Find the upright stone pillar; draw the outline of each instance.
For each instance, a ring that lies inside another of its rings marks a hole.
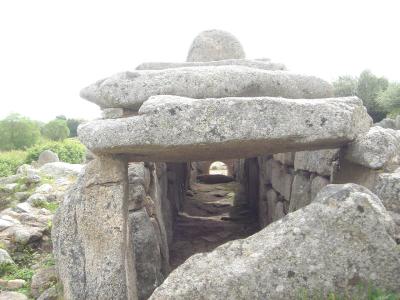
[[[127,161],[122,157],[102,156],[89,164],[86,170],[84,195],[85,201],[84,210],[79,221],[84,239],[86,275],[86,288],[88,299],[136,299],[135,277],[133,273],[135,268],[132,264],[133,260],[129,255],[133,254],[130,250],[127,241],[127,219],[128,215],[127,200],[128,194]]]

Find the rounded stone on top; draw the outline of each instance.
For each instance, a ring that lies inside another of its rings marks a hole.
[[[193,41],[189,50],[187,61],[190,62],[200,62],[215,61],[229,59],[245,59],[245,53],[241,44],[237,38],[230,33],[225,31],[219,30],[208,30],[200,33]]]
[[[55,162],[59,162],[59,158],[57,154],[50,150],[44,150],[39,156],[38,161],[38,165],[41,166],[42,166],[48,163]]]

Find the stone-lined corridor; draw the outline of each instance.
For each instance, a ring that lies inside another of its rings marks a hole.
[[[239,189],[239,183],[233,181],[228,183],[207,184],[201,183],[196,183],[192,184],[186,195],[186,201],[184,202],[182,211],[178,214],[175,225],[174,238],[170,251],[170,261],[171,269],[174,269],[181,264],[188,258],[197,253],[211,251],[218,246],[228,241],[237,239],[244,238],[256,232],[258,227],[257,219],[251,212],[246,203],[238,203],[235,199]]]

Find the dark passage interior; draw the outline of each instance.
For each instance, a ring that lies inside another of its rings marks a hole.
[[[170,248],[170,264],[172,270],[181,264],[188,258],[194,254],[201,252],[207,252],[212,250],[216,247],[231,240],[244,238],[254,233],[258,230],[258,221],[250,204],[256,200],[243,199],[239,182],[235,181],[233,176],[225,176],[234,170],[228,171],[228,166],[222,162],[215,162],[211,163],[199,163],[198,166],[205,166],[204,170],[198,169],[198,173],[197,180],[191,180],[190,188],[187,190],[185,199],[176,219],[174,229],[174,237],[173,242]]]

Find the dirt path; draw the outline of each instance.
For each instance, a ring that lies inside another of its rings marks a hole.
[[[195,253],[211,251],[216,247],[228,241],[236,239],[244,238],[256,232],[256,225],[252,216],[246,207],[234,206],[234,196],[239,184],[235,182],[230,183],[216,184],[205,184],[197,183],[192,186],[193,194],[187,196],[183,211],[179,215],[175,227],[174,241],[170,253],[170,258],[171,268],[174,269]]]

